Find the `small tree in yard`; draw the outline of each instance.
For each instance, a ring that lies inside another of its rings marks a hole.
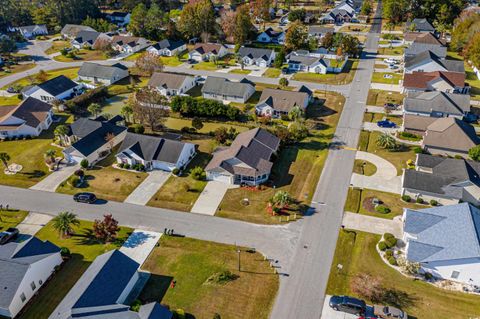
[[[163,70],[164,66],[161,57],[153,53],[147,52],[145,52],[136,60],[135,65],[141,72],[145,75],[151,76],[154,72],[159,72]]]
[[[397,148],[397,143],[394,137],[387,133],[382,133],[377,139],[376,144],[377,142],[377,145],[385,149],[389,150],[393,150]]]
[[[88,112],[92,114],[95,118],[101,110],[101,106],[97,103],[91,103],[87,108]]]
[[[60,213],[60,214],[53,218],[53,228],[58,231],[61,237],[62,238],[70,236],[73,232],[73,227],[71,226],[78,226],[80,225],[80,221],[78,220],[76,215],[67,211],[65,211]]]
[[[4,152],[1,152],[0,155],[0,160],[3,164],[6,170],[9,171],[10,171],[8,167],[8,161],[10,161],[10,157],[8,153]]]
[[[281,78],[279,81],[279,85],[284,88],[285,86],[286,88],[289,84],[289,82],[287,78]]]
[[[202,168],[198,166],[194,168],[193,168],[190,173],[190,177],[196,180],[205,180],[206,176],[206,174],[203,168]]]
[[[352,292],[361,296],[364,298],[369,300],[373,302],[379,302],[381,297],[382,292],[382,288],[381,283],[379,279],[368,274],[363,273],[359,274],[353,278],[351,285]]]
[[[216,129],[214,133],[215,133],[215,140],[220,143],[222,144],[226,142],[229,136],[228,131],[225,127],[220,127]]]
[[[478,146],[475,146],[470,149],[469,148],[468,154],[471,159],[475,161],[480,161],[480,145],[476,145]]]
[[[68,134],[68,130],[69,131],[67,126],[62,124],[57,126],[54,131],[54,135],[58,137],[61,146],[62,145],[64,144],[64,137]]]
[[[80,165],[83,169],[87,169],[89,167],[89,163],[87,159],[83,159],[82,161],[81,159]]]
[[[96,238],[108,243],[115,239],[119,230],[118,221],[113,218],[111,214],[105,214],[103,220],[98,220],[98,219],[94,221],[93,230]]]
[[[272,200],[271,200],[274,205],[283,209],[284,208],[288,205],[292,203],[293,203],[293,199],[291,195],[288,192],[284,191],[277,191],[272,198]]]
[[[52,149],[48,149],[44,154],[47,164],[55,163],[55,159],[56,151]]]
[[[192,127],[193,127],[197,130],[198,130],[202,129],[204,125],[203,124],[203,123],[200,118],[196,117],[195,116],[192,120],[192,124],[191,122]]]
[[[48,80],[48,75],[42,68],[36,76],[36,80],[40,83],[42,83]]]

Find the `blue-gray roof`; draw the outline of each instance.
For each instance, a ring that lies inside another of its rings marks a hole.
[[[170,319],[173,317],[173,313],[167,308],[155,302],[154,303],[150,303],[142,306],[139,311],[139,315],[141,319]]]
[[[405,218],[404,231],[415,239],[408,239],[407,254],[407,259],[414,262],[425,262],[460,259],[471,258],[480,258],[480,210],[467,203],[463,203],[455,205],[443,206],[425,209],[419,211],[406,209],[405,214]]]
[[[71,89],[75,88],[78,84],[73,81],[65,76],[61,75],[56,77],[42,83],[37,86],[53,96],[56,96]]]

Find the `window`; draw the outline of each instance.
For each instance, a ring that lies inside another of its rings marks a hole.
[[[451,278],[456,279],[458,279],[460,274],[461,273],[457,271],[453,271],[451,275]]]
[[[26,301],[26,297],[24,293],[23,292],[20,296],[21,301],[24,302]]]
[[[38,282],[40,286],[41,285],[43,284],[43,280],[39,280]]]
[[[34,281],[32,281],[30,285],[33,292],[36,288],[36,285]]]

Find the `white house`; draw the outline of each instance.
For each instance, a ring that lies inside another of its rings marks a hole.
[[[77,48],[75,49],[90,48],[94,48],[96,42],[102,40],[106,41],[110,41],[111,37],[107,34],[94,31],[83,30],[83,31],[78,32],[77,35],[71,42],[72,47]]]
[[[68,78],[63,75],[61,75],[54,78],[32,87],[25,89],[22,93],[23,97],[26,98],[30,97],[35,98],[39,100],[51,103],[56,100],[63,100],[68,99],[80,93],[81,93],[82,85],[75,82]]]
[[[5,106],[0,108],[0,139],[22,136],[39,136],[43,130],[45,130],[49,128],[52,122],[52,118],[53,114],[51,105],[34,98],[28,98],[17,106]]]
[[[261,67],[267,67],[271,65],[275,58],[275,51],[271,49],[265,49],[245,47],[241,47],[238,52],[239,56],[241,57],[244,64],[248,66],[255,65]]]
[[[194,46],[193,50],[188,53],[190,59],[199,62],[205,61],[209,61],[213,57],[219,59],[223,57],[229,53],[227,48],[224,44],[208,43],[198,43]]]
[[[328,54],[322,54],[314,52],[310,53],[311,52],[300,50],[302,51],[294,51],[290,53],[287,57],[288,69],[292,72],[303,72],[323,74],[330,73],[338,73],[342,72],[345,66],[348,61],[348,56],[337,56],[334,54],[326,53]]]
[[[127,36],[117,35],[112,37],[111,43],[114,50],[123,53],[133,53],[138,52],[150,46],[150,41],[144,38],[139,37]]]
[[[119,63],[110,66],[106,65],[103,65],[91,62],[84,62],[81,67],[78,73],[79,80],[89,82],[95,85],[99,84],[102,85],[110,85],[129,76],[128,68],[123,65]]]
[[[285,32],[281,31],[276,31],[269,27],[264,31],[257,36],[257,42],[264,43],[284,44],[285,40]]]
[[[120,12],[116,11],[111,13],[106,16],[108,20],[109,20],[113,23],[119,26],[124,26],[130,23],[131,14],[127,12]]]
[[[0,282],[1,289],[0,296],[0,315],[9,318],[15,317],[29,301],[33,297],[55,272],[55,268],[62,263],[62,258],[60,254],[60,248],[48,241],[42,241],[34,236],[24,241],[11,241],[0,246],[0,267],[1,271]]]
[[[247,102],[250,97],[255,93],[255,85],[251,82],[246,79],[244,79],[239,82],[233,82],[227,79],[209,76],[205,82],[201,90],[202,94],[204,98],[217,100],[221,101],[225,101],[243,103]]]
[[[183,168],[192,160],[196,153],[196,148],[194,144],[152,136],[143,135],[131,133],[127,133],[116,155],[117,163],[129,164],[131,166],[137,164],[143,164],[147,170],[157,169],[170,172],[174,170]]]
[[[174,56],[186,50],[187,50],[186,43],[180,40],[176,41],[165,39],[147,48],[147,51],[161,56]]]
[[[434,53],[430,51],[425,51],[412,57],[406,58],[405,61],[404,73],[421,72],[433,72],[437,71],[450,72],[454,72],[465,73],[464,64],[465,62],[461,61],[442,59]]]
[[[150,79],[147,85],[156,89],[163,95],[167,97],[179,95],[183,95],[192,88],[196,86],[196,81],[195,77],[187,75],[172,73],[159,72],[155,72]]]
[[[261,116],[276,117],[283,115],[288,115],[294,107],[298,107],[305,112],[310,101],[310,96],[307,92],[291,91],[287,91],[283,90],[266,88],[262,92],[259,102],[255,107],[256,113]]]
[[[403,215],[403,239],[405,246],[406,259],[411,262],[419,263],[423,272],[430,273],[435,277],[454,281],[469,285],[480,286],[480,210],[468,203],[463,203],[455,205],[443,206],[418,210],[405,209]]]
[[[24,38],[28,39],[32,39],[40,35],[46,35],[48,34],[48,30],[46,26],[47,25],[42,24],[40,25],[33,25],[18,27],[10,28],[11,31],[18,31]]]

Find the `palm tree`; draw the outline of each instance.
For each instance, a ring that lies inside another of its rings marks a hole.
[[[282,208],[289,204],[293,202],[293,199],[289,193],[285,191],[277,191],[274,195],[272,199],[273,204]]]
[[[2,161],[2,162],[5,167],[7,171],[10,171],[8,167],[8,162],[10,159],[10,158],[9,154],[5,152],[1,152],[0,155],[0,161]]]
[[[133,113],[133,110],[131,106],[129,105],[124,105],[121,109],[120,114],[125,118],[126,122],[129,122],[130,124],[130,118]]]
[[[95,117],[97,117],[97,115],[100,111],[101,110],[101,106],[97,103],[92,103],[88,106],[87,110]]]
[[[61,237],[68,236],[73,233],[73,229],[72,226],[76,226],[80,225],[80,221],[78,220],[76,215],[67,211],[64,211],[59,214],[55,217],[53,219],[53,225],[54,229],[58,231]]]
[[[387,133],[382,133],[377,139],[376,141],[377,145],[385,149],[392,150],[396,148],[397,147],[397,143],[394,137]]]
[[[59,125],[55,128],[54,133],[54,135],[58,137],[60,142],[60,145],[63,145],[64,141],[64,137],[68,134],[69,130],[67,126],[65,125]]]
[[[44,154],[45,158],[50,160],[50,163],[54,163],[55,161],[55,159],[56,151],[52,149],[48,149]]]

